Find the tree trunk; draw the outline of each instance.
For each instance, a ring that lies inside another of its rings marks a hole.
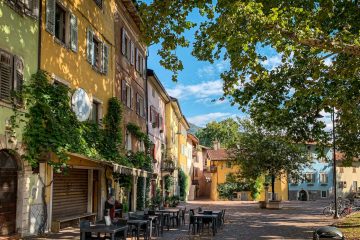
[[[272,191],[272,200],[275,200],[275,175],[272,175],[271,177]]]

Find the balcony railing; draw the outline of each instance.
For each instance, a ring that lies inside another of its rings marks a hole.
[[[169,172],[171,174],[173,173],[176,167],[174,161],[166,160],[168,161],[163,161],[161,165],[161,170],[164,172]]]

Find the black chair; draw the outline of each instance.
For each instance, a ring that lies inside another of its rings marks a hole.
[[[210,228],[210,224],[214,223],[213,222],[213,219],[211,218],[204,218],[202,222],[202,228],[203,230],[203,226],[206,225],[207,225],[208,229],[208,233]],[[212,215],[212,211],[204,211],[203,214],[206,215]],[[214,229],[213,230],[214,232]]]
[[[148,239],[149,237],[149,220],[148,216],[144,215],[139,215],[134,213],[130,213],[132,214],[129,214],[129,220],[147,220],[147,223],[142,225],[138,228],[139,227],[133,227],[131,230],[131,237],[137,237],[141,235],[143,235],[144,239]]]
[[[200,207],[198,207],[198,213],[202,212],[202,208]]]
[[[91,232],[86,232],[85,235],[85,239],[82,239],[82,234],[80,234],[80,239],[83,240],[87,240],[98,239],[98,237],[94,236],[93,237]],[[80,229],[83,228],[91,227],[90,226],[90,221],[88,220],[81,220],[79,226],[80,224]]]
[[[186,210],[186,206],[185,208],[181,210],[181,220],[184,225],[185,225],[186,219],[185,221]]]
[[[194,234],[199,231],[200,226],[201,224],[201,220],[194,217],[194,211],[195,210],[191,209],[189,211],[189,227],[188,231],[190,232],[191,228],[193,233]]]
[[[224,226],[225,222],[225,213],[226,209],[223,209],[221,212],[221,222]]]
[[[180,213],[180,209],[175,215],[173,213],[170,217],[170,221],[172,222],[172,226],[175,227],[174,223],[175,223],[176,220],[176,225],[178,228],[180,221],[180,216],[179,218]]]

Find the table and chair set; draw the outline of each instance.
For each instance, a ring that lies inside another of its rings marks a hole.
[[[213,211],[215,210],[204,210],[200,208],[196,208],[198,209],[190,209],[189,212],[189,231],[191,231],[193,235],[194,234],[198,233],[203,232],[205,226],[207,226],[209,232],[210,228],[211,228],[213,236],[217,233],[218,229],[224,225],[225,221],[225,209],[221,210]]]
[[[154,236],[162,236],[165,227],[169,231],[171,227],[180,226],[181,223],[185,223],[185,217],[186,207],[177,207],[175,208],[164,208],[156,210],[149,210],[134,212],[129,212],[125,218],[115,218],[112,220],[110,225],[106,225],[104,220],[91,225],[89,221],[80,221],[80,232],[81,240],[100,239],[109,239],[114,240],[125,239],[129,236],[138,239],[142,237],[146,240],[150,239]]]

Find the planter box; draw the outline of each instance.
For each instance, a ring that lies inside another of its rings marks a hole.
[[[270,202],[266,203],[266,208],[269,209],[281,209],[282,207],[282,202],[280,201],[268,201]]]

